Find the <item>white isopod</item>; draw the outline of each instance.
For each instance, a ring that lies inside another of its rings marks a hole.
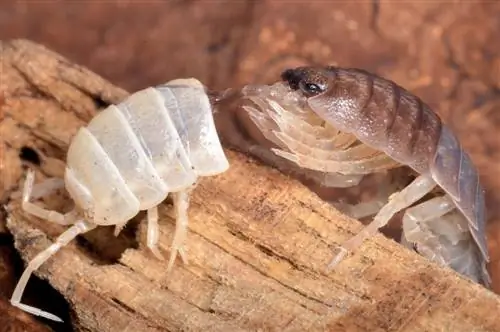
[[[186,262],[184,243],[187,232],[189,196],[199,176],[212,176],[227,171],[229,164],[218,137],[212,115],[212,108],[204,86],[194,78],[173,80],[163,85],[147,88],[133,94],[117,105],[111,105],[92,119],[87,126],[79,129],[68,149],[64,181],[60,180],[76,204],[71,212],[64,214],[44,209],[30,202],[30,198],[45,195],[57,186],[53,179],[33,187],[35,173],[30,170],[25,181],[22,202],[23,210],[40,218],[60,224],[72,226],[59,236],[53,244],[30,261],[11,296],[11,304],[33,314],[57,321],[63,321],[57,316],[20,302],[29,277],[48,259],[77,236],[101,225],[115,225],[115,236],[119,233],[126,223],[140,211],[146,210],[148,223],[147,246],[161,260],[162,256],[157,248],[158,232],[158,217],[157,206],[172,192],[176,216],[176,226],[167,271],[171,270],[177,254]]]

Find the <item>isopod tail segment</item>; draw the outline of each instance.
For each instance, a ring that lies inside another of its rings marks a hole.
[[[435,261],[443,263],[466,276],[489,287],[492,282],[485,265],[489,260],[485,231],[486,218],[485,214],[484,191],[479,181],[479,176],[470,158],[451,131],[431,109],[420,99],[392,81],[359,69],[325,66],[321,67],[301,67],[284,71],[281,76],[291,89],[303,95],[310,110],[330,125],[344,132],[354,135],[362,144],[374,149],[403,166],[407,166],[418,175],[406,188],[390,196],[387,203],[375,216],[372,222],[353,237],[342,244],[340,252],[329,266],[333,267],[344,257],[346,252],[356,250],[364,240],[376,234],[378,229],[387,224],[397,212],[406,209],[403,219],[403,234],[407,241],[413,231],[419,232],[421,237],[414,237],[417,251]],[[434,191],[434,205],[417,201]],[[339,172],[338,168],[334,165],[326,171]],[[440,194],[436,194],[435,188],[439,188]],[[455,207],[450,210],[450,201]],[[368,169],[374,170],[371,163]],[[307,162],[307,156],[302,158]]]
[[[392,194],[386,189],[394,184],[388,183],[380,186],[380,193],[374,201],[360,206],[350,206],[350,211],[359,216],[374,216],[371,223],[340,245],[340,250],[327,266],[330,271],[350,253],[355,252],[365,240],[374,235],[397,213],[404,210],[402,243],[437,263],[450,267],[465,276],[488,287],[491,281],[485,266],[489,259],[486,243],[484,192],[479,182],[479,176],[469,157],[450,130],[430,108],[417,97],[391,81],[359,69],[322,66],[288,69],[282,73],[282,80],[272,85],[246,86],[241,94],[254,104],[242,106],[250,119],[266,139],[276,146],[270,149],[278,156],[293,162],[301,168],[325,174],[320,184],[330,187],[347,187],[357,185],[365,175],[392,170],[405,171],[406,176],[416,176],[410,184],[396,179],[398,189]]]
[[[23,293],[31,274],[60,249],[76,237],[99,226],[115,225],[115,236],[140,211],[147,211],[147,246],[156,257],[163,260],[163,256],[158,248],[159,231],[158,220],[158,205],[164,201],[170,192],[173,197],[176,225],[166,270],[170,273],[177,255],[187,264],[186,240],[188,225],[188,211],[190,194],[195,187],[199,177],[213,176],[224,172],[230,167],[218,137],[213,119],[212,108],[204,86],[195,78],[171,80],[165,84],[144,89],[131,95],[119,104],[110,106],[97,115],[73,137],[68,150],[64,181],[47,180],[34,186],[34,170],[29,170],[25,181],[22,198],[22,207],[25,212],[50,222],[71,226],[56,239],[54,243],[33,258],[28,264],[11,297],[11,304],[32,314],[56,321],[62,321],[58,316],[21,303]],[[64,214],[37,206],[30,201],[46,195],[63,184],[76,205],[71,212]]]

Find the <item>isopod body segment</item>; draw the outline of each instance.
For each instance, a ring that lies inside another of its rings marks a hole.
[[[491,280],[485,266],[489,259],[485,231],[486,217],[483,191],[476,168],[454,134],[422,100],[392,81],[359,69],[324,66],[307,66],[285,70],[281,76],[283,80],[272,85],[247,86],[242,91],[243,96],[252,102],[254,106],[242,106],[253,123],[267,139],[276,146],[270,149],[278,156],[294,163],[299,167],[324,174],[320,179],[323,185],[333,187],[347,187],[357,185],[365,175],[406,167],[408,175],[415,174],[415,178],[401,190],[394,192],[367,204],[351,207],[358,217],[374,216],[372,221],[359,233],[342,243],[340,250],[328,267],[333,268],[350,252],[355,251],[365,239],[373,235],[397,213],[404,210],[402,243],[438,263],[452,268],[463,275],[489,286]],[[383,185],[380,191],[385,192],[388,185]]]
[[[212,108],[205,87],[195,78],[173,80],[161,85],[144,89],[133,94],[117,105],[111,105],[95,116],[86,126],[79,129],[70,143],[67,154],[64,184],[75,205],[72,211],[64,215],[54,211],[46,210],[30,202],[30,198],[49,194],[34,186],[34,172],[29,170],[23,193],[23,209],[37,217],[64,225],[71,225],[53,244],[30,261],[16,287],[11,299],[12,304],[33,314],[60,321],[57,316],[21,303],[21,297],[30,276],[39,266],[75,237],[100,225],[115,225],[115,236],[140,211],[147,211],[148,227],[146,244],[159,259],[164,259],[157,248],[158,234],[158,215],[157,206],[172,193],[176,214],[176,226],[167,271],[171,269],[177,254],[186,262],[185,241],[187,231],[189,196],[199,177],[216,175],[226,171],[229,164],[219,140],[212,116]],[[44,187],[43,182],[38,188]]]

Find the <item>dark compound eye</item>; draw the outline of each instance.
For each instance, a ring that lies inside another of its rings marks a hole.
[[[304,82],[306,81],[301,81],[299,84],[300,89],[305,93],[309,95],[315,95],[323,92],[325,89],[324,85],[314,83]]]

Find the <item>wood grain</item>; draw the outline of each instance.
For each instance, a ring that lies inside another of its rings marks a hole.
[[[140,215],[118,240],[109,236],[110,228],[98,228],[82,240],[74,241],[41,267],[37,274],[46,280],[69,301],[75,329],[89,331],[423,331],[500,331],[500,297],[482,287],[464,279],[451,270],[438,267],[381,235],[366,242],[358,252],[347,259],[334,271],[327,274],[324,270],[336,245],[360,230],[361,224],[342,215],[298,182],[237,152],[226,150],[231,166],[230,170],[222,175],[201,180],[192,197],[188,242],[189,265],[184,265],[179,261],[170,275],[165,274],[165,263],[155,259],[144,246],[145,230],[144,216]],[[19,157],[20,148],[27,147],[36,151],[41,162],[36,168],[38,182],[46,176],[62,176],[66,148],[76,129],[107,104],[121,101],[128,94],[96,75],[37,44],[21,40],[1,42],[0,57],[2,72],[0,91],[3,96],[0,127],[2,159],[1,198],[15,197],[23,174],[23,163]],[[18,199],[11,199],[8,208],[7,225],[24,260],[28,260],[47,246],[64,228],[25,215],[20,211]],[[167,201],[160,209],[161,222],[160,249],[167,255],[174,226],[171,206]],[[64,191],[39,203],[64,212],[72,206]],[[122,248],[113,254],[107,253],[109,248]]]

